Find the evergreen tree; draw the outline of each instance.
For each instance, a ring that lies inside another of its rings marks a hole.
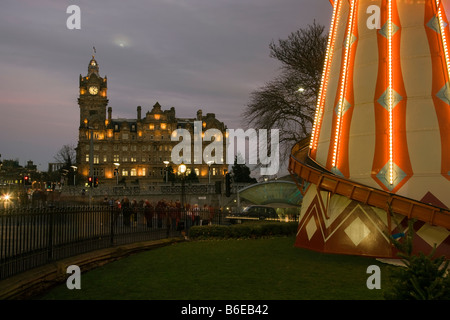
[[[399,250],[398,256],[404,261],[405,267],[396,267],[392,269],[391,275],[392,289],[385,293],[385,298],[393,300],[446,300],[450,299],[450,279],[447,272],[449,261],[446,261],[444,256],[435,258],[436,246],[428,256],[421,252],[417,255],[413,254],[413,241],[415,232],[413,226],[414,220],[408,221],[408,229],[407,233],[402,233],[403,239],[398,240],[391,237],[392,244]]]
[[[164,169],[167,170],[167,174],[165,170],[164,172],[163,181],[166,182],[166,173],[167,175],[167,180],[170,182],[176,182],[177,180],[177,178],[174,172],[174,170],[172,166],[168,166],[168,167]]]
[[[199,182],[198,176],[197,175],[195,171],[196,170],[191,170],[189,174],[186,177],[186,182],[197,183]]]
[[[250,177],[250,171],[249,167],[244,164],[238,164],[237,161],[237,156],[236,156],[234,161],[234,165],[232,167],[233,181],[235,182],[250,183],[255,183],[258,181],[254,178]]]

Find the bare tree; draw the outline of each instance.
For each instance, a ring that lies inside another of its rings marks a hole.
[[[54,160],[59,163],[63,163],[65,168],[71,168],[69,167],[76,163],[76,154],[75,147],[72,145],[64,145],[56,154],[54,157]]]
[[[70,185],[75,184],[76,179],[74,179],[74,175],[78,174],[73,170],[72,166],[76,164],[76,151],[74,146],[69,144],[63,146],[56,154],[54,157],[54,160],[59,163],[62,163],[63,165],[59,171],[51,173],[50,179],[54,181],[61,181],[64,177],[64,181]]]
[[[319,93],[323,66],[327,44],[327,36],[324,32],[325,27],[315,23],[290,34],[287,39],[281,39],[276,43],[272,41],[270,45],[270,56],[282,62],[281,73],[262,87],[251,93],[251,99],[242,116],[250,126],[263,129],[280,129],[280,152],[285,160],[293,144],[309,135],[313,123],[316,101]]]

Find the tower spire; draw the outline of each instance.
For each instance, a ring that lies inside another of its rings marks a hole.
[[[99,69],[98,64],[95,58],[95,52],[96,54],[95,47],[93,47],[93,53],[92,58],[89,63],[88,70],[88,75],[92,75],[90,74],[95,73],[98,77],[99,75]]]

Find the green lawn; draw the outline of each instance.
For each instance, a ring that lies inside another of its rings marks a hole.
[[[220,240],[184,242],[134,255],[82,274],[80,290],[69,290],[64,283],[39,299],[79,299],[90,300],[103,299],[138,300],[142,299],[165,300],[297,300],[312,299],[325,300],[383,299],[383,290],[388,290],[388,267],[374,259],[362,257],[323,254],[294,247],[294,237],[277,237],[268,239],[248,240]],[[382,284],[381,290],[369,290],[365,284],[370,275],[366,273],[368,265],[380,265]]]

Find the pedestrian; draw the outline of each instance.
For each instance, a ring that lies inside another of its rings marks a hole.
[[[175,202],[171,200],[169,204],[169,210],[170,220],[171,230],[175,231],[176,230],[177,222],[177,210],[176,204]]]
[[[176,225],[176,230],[179,231],[184,230],[184,221],[182,221],[182,211],[181,204],[179,200],[176,200],[175,203],[175,207]]]
[[[197,226],[200,224],[200,211],[198,205],[199,204],[195,204],[194,206],[193,213],[193,224]]]
[[[135,198],[131,202],[131,220],[134,225],[135,227],[137,223],[138,208],[138,204]]]
[[[211,225],[213,222],[214,217],[215,215],[215,211],[212,205],[210,205],[209,208],[209,214],[210,216],[209,219]]]
[[[163,221],[166,216],[166,203],[164,199],[163,199],[159,201],[157,205],[157,216],[158,228],[162,228],[163,226]]]
[[[184,212],[185,210],[186,231],[188,232],[190,228],[192,225],[193,221],[193,217],[191,207],[189,203],[186,203],[185,205]]]
[[[123,218],[123,222],[124,226],[130,226],[131,219],[130,221],[131,211],[130,202],[128,198],[126,197],[125,196],[121,202],[122,214]]]
[[[152,223],[154,211],[153,205],[147,200],[145,200],[144,205],[144,215],[146,222],[147,229],[148,228],[152,228]]]

